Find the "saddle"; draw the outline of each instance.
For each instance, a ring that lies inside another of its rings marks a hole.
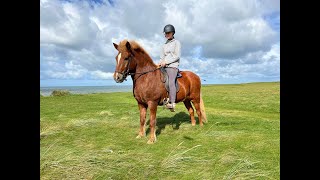
[[[160,68],[162,75],[163,79],[162,82],[165,83],[165,87],[167,91],[168,93],[169,91],[169,83],[168,79],[169,79],[168,75],[165,69],[166,68]],[[178,72],[175,80],[176,92],[179,92],[180,86],[179,88],[179,84],[177,80],[177,79],[182,77],[183,76],[179,73],[181,72],[178,68]]]

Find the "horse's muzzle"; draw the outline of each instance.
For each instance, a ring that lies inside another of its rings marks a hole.
[[[126,78],[123,74],[116,72],[114,74],[114,79],[116,83],[122,83],[125,79]]]

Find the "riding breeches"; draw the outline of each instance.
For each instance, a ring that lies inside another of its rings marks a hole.
[[[169,100],[171,103],[175,103],[176,97],[176,88],[175,83],[178,71],[178,69],[176,68],[172,68],[168,67],[167,69],[166,67],[166,71],[168,75],[169,85]]]

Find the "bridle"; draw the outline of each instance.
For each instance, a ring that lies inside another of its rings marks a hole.
[[[126,68],[123,72],[115,71],[117,73],[122,74],[123,78],[123,80],[127,81],[127,79],[126,79],[128,75],[131,75],[140,74],[137,79],[141,76],[150,72],[153,72],[161,68],[161,67],[156,68],[156,69],[144,72],[135,73],[131,73],[128,71],[130,71],[129,67],[130,67],[131,60],[133,59],[134,55],[132,52],[128,58],[128,62]]]
[[[129,69],[131,61],[132,60],[134,55],[131,53],[130,56],[129,56],[127,61],[128,61],[126,68],[123,72],[120,72],[115,70],[116,73],[122,74],[124,80],[128,80],[126,79],[129,74],[130,76],[129,70],[131,69]]]

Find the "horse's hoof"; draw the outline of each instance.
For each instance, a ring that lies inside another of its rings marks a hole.
[[[147,143],[148,144],[154,144],[155,142],[155,140],[153,140],[149,139]]]
[[[195,124],[195,123],[191,125],[193,126],[197,125]]]
[[[200,126],[203,127],[203,123],[200,123]]]
[[[138,138],[136,139],[142,138],[146,136],[146,134],[140,133],[139,134],[136,138]]]
[[[136,136],[137,139],[142,138],[142,137],[143,136],[140,135]]]

